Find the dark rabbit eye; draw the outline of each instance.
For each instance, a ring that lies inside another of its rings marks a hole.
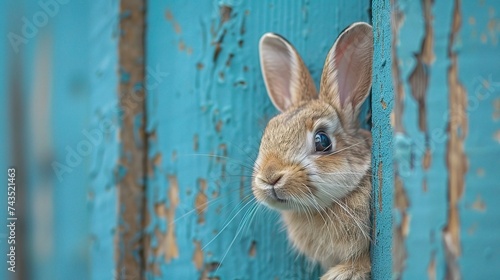
[[[317,152],[324,152],[331,151],[332,147],[332,143],[331,140],[325,132],[319,131],[321,132],[316,133],[315,138],[315,148]]]

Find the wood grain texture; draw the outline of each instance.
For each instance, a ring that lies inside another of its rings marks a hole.
[[[394,33],[394,80],[397,91],[394,113],[395,127],[395,187],[394,276],[398,279],[420,279],[424,274],[430,279],[497,279],[500,274],[498,269],[500,236],[496,235],[500,213],[495,207],[494,198],[500,193],[499,174],[495,171],[499,162],[500,146],[495,136],[500,127],[495,111],[500,95],[499,64],[490,59],[500,52],[498,41],[500,31],[498,15],[499,3],[494,1],[394,1],[393,9],[397,15]]]
[[[312,73],[314,80],[318,83],[326,54],[340,32],[351,23],[361,20],[368,21],[369,1],[226,1],[180,2],[148,1],[147,67],[165,73],[165,77],[151,75],[146,82],[151,85],[147,99],[150,169],[147,196],[146,227],[149,249],[147,259],[147,278],[174,279],[314,279],[319,277],[318,269],[308,263],[290,248],[277,213],[262,209],[255,212],[251,210],[254,204],[249,186],[251,170],[259,143],[260,134],[268,119],[277,113],[266,94],[258,60],[258,41],[264,32],[275,32],[284,36],[298,49]]]
[[[374,0],[372,4],[374,39],[373,77],[372,94],[372,184],[372,245],[371,249],[372,269],[372,279],[390,279],[392,272],[392,245],[393,185],[393,169],[392,165],[393,153],[391,148],[393,144],[393,137],[390,116],[393,109],[394,94],[392,80],[392,45],[391,25],[386,24],[392,20],[390,0]]]

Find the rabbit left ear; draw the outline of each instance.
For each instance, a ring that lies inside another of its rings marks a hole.
[[[355,121],[359,113],[360,107],[369,94],[372,80],[373,35],[371,26],[361,21],[350,26],[344,31],[340,35],[332,48],[328,54],[322,74],[320,92],[320,98],[331,104],[340,110],[343,115],[351,121]]]
[[[273,33],[267,33],[262,36],[259,45],[261,68],[268,94],[275,107],[282,112],[293,106],[317,97],[316,88],[309,72],[295,48],[282,37]]]

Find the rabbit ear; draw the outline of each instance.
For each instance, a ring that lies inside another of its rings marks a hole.
[[[283,112],[291,106],[296,105],[303,101],[311,100],[317,97],[316,89],[314,83],[308,70],[305,66],[300,56],[290,43],[280,36],[272,33],[266,33],[261,37],[259,47],[261,68],[267,90],[270,98],[276,108]]]
[[[340,110],[344,117],[348,118],[348,121],[354,121],[358,116],[360,108],[363,102],[369,94],[372,80],[373,38],[372,27],[365,23],[359,22],[350,26],[344,31],[340,35],[332,48],[328,54],[323,71],[321,80],[320,97]]]

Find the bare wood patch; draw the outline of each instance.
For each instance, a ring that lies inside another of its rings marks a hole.
[[[207,187],[207,181],[204,179],[199,178],[201,179],[198,179],[199,191],[195,199],[195,206],[198,217],[197,224],[201,224],[205,222],[205,213],[207,208],[208,200],[206,193]]]
[[[145,211],[144,179],[147,173],[147,145],[145,129],[145,93],[144,88],[136,86],[144,84],[145,72],[143,60],[144,54],[144,48],[145,10],[144,1],[122,0],[120,4],[120,11],[124,16],[120,19],[119,63],[121,74],[127,78],[120,81],[119,88],[120,110],[122,118],[119,138],[121,142],[121,156],[119,160],[120,174],[115,175],[121,179],[117,188],[120,212],[119,225],[115,239],[115,248],[116,270],[119,275],[142,277],[145,268],[144,247],[144,237],[142,233]]]
[[[201,241],[194,241],[195,249],[193,256],[193,263],[194,263],[197,270],[201,270],[203,266],[204,258],[203,252],[202,250]]]
[[[459,32],[461,25],[461,0],[454,0],[453,17],[448,47],[448,54],[451,64],[448,70],[449,100],[450,116],[448,123],[448,138],[446,159],[449,176],[448,181],[448,204],[447,223],[443,230],[443,237],[446,260],[446,279],[461,279],[460,270],[458,260],[461,254],[460,217],[458,204],[463,194],[465,185],[464,178],[468,168],[467,157],[464,150],[464,141],[468,132],[468,121],[466,112],[467,106],[467,94],[463,86],[458,79],[458,56],[453,47]]]

